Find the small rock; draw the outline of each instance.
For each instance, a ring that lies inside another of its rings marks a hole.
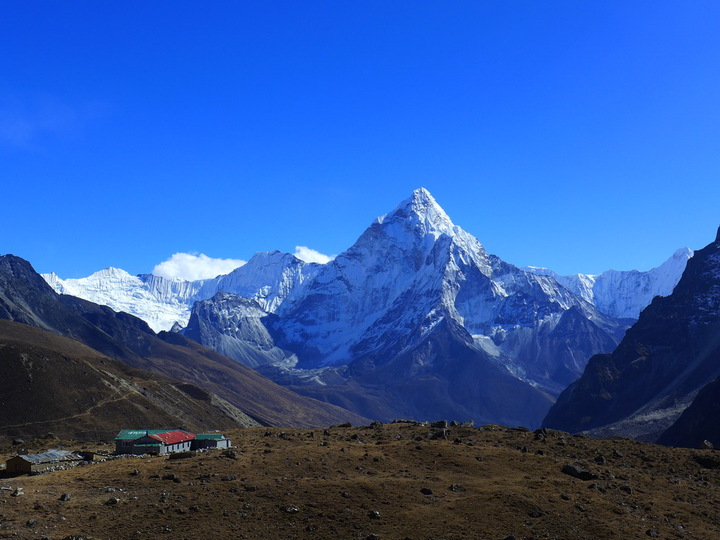
[[[379,540],[379,536],[375,534],[371,534],[366,537],[366,540]]]
[[[371,510],[373,511],[369,511],[367,515],[370,519],[379,519],[382,517],[381,516],[380,512],[376,510]]]
[[[120,500],[119,498],[114,498],[115,497],[108,499],[104,504],[110,506],[119,504]]]
[[[352,496],[347,492],[345,491],[341,493],[341,496],[344,498],[349,498]]]
[[[162,476],[163,481],[164,480],[170,480],[174,482],[179,483],[180,481],[179,477],[174,473],[169,473]]]
[[[12,444],[12,445],[17,446],[26,444],[25,443],[25,441],[23,439],[17,438],[18,439],[13,439]]]
[[[457,484],[453,484],[449,486],[450,491],[455,492],[462,492],[463,490],[463,488],[459,485]]]
[[[71,495],[69,493],[65,492],[64,494],[63,492],[59,498],[59,500],[65,502],[65,501],[69,501],[71,499]]]
[[[24,495],[24,492],[22,487],[17,487],[13,492],[11,495],[12,497],[16,497]]]
[[[594,462],[600,465],[604,465],[606,463],[606,459],[604,456],[600,455],[599,455],[594,458]]]
[[[536,519],[542,517],[543,513],[543,512],[539,507],[535,506],[533,506],[528,513],[528,516]]]
[[[221,481],[232,481],[236,480],[236,476],[234,475],[227,475],[222,477],[221,476]]]
[[[439,420],[441,421],[432,422],[430,425],[431,428],[447,428],[449,423],[445,420]]]
[[[561,493],[560,496],[561,499],[567,501],[571,500],[570,499],[570,496],[564,493]]]
[[[288,506],[286,507],[282,507],[281,510],[282,511],[285,513],[291,514],[295,514],[299,512],[299,510],[297,507],[293,506]]]
[[[425,488],[421,488],[420,491],[423,495],[432,495],[433,493],[433,491],[431,489],[427,488],[423,487]]]
[[[699,445],[699,449],[706,450],[712,450],[715,448],[713,444],[709,440],[705,440]]]
[[[238,458],[238,452],[234,450],[225,450],[222,454],[222,456],[230,459],[237,460]]]
[[[650,537],[659,537],[659,535],[657,531],[653,529],[648,529],[645,534]]]
[[[36,525],[37,523],[37,519],[36,519],[32,518],[34,519],[29,519],[26,523],[26,524],[28,527],[32,527]]]

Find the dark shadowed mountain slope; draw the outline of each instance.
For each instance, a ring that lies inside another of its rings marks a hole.
[[[347,379],[341,384],[333,384],[331,379],[323,385],[308,385],[296,387],[300,392],[344,406],[370,417],[386,420],[401,417],[426,421],[442,418],[461,420],[472,420],[478,423],[498,423],[514,426],[521,425],[538,426],[553,397],[512,376],[506,368],[475,347],[467,331],[450,318],[442,318],[422,340],[393,357],[366,357],[350,364],[341,374]]]
[[[701,388],[720,375],[720,233],[714,242],[694,254],[673,293],[667,297],[657,297],[641,314],[639,319],[612,354],[597,355],[590,360],[581,378],[562,393],[544,421],[544,426],[573,431],[593,430],[599,435],[615,433],[654,440],[675,421]]]
[[[28,262],[11,255],[0,257],[0,317],[30,324],[77,340],[107,356],[120,360],[134,367],[163,375],[198,386],[216,395],[218,406],[230,410],[237,408],[262,424],[303,427],[322,426],[345,421],[358,422],[365,420],[344,410],[300,396],[268,380],[252,370],[220,354],[205,348],[181,336],[165,334],[166,341],[154,334],[147,324],[133,316],[72,297],[56,294],[32,268]]]
[[[720,379],[716,379],[702,388],[691,404],[681,415],[670,428],[662,434],[658,441],[661,444],[678,447],[699,448],[704,441],[709,441],[716,447],[720,446]]]

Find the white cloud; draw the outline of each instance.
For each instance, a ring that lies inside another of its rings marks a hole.
[[[309,263],[317,263],[324,264],[334,259],[335,255],[329,256],[321,253],[306,246],[296,246],[294,254],[297,258]]]
[[[247,261],[232,259],[222,259],[212,258],[202,254],[180,253],[175,253],[167,260],[155,266],[152,272],[154,275],[170,279],[178,278],[190,281],[202,279],[214,278],[219,275],[224,275],[245,264]]]

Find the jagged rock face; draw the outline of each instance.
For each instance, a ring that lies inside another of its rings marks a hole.
[[[699,389],[720,375],[720,243],[716,242],[695,253],[673,293],[667,297],[657,297],[641,314],[637,323],[631,328],[613,353],[593,357],[589,362],[583,376],[562,393],[544,421],[544,425],[569,431],[594,430],[600,434],[617,433],[654,440],[669,426],[690,403]]]
[[[286,359],[286,354],[275,346],[273,339],[263,321],[268,317],[268,326],[275,317],[264,310],[256,301],[223,292],[219,292],[209,300],[197,302],[194,307],[187,327],[183,331],[184,335],[248,366],[255,367],[265,364],[280,364]]]

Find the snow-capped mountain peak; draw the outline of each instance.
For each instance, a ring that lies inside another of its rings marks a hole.
[[[431,235],[436,238],[443,234],[452,236],[457,232],[457,228],[452,222],[449,217],[425,188],[419,188],[414,191],[411,197],[403,201],[390,213],[376,219],[375,223],[383,226],[393,237],[392,230],[396,225],[402,231],[412,230],[419,236]]]

